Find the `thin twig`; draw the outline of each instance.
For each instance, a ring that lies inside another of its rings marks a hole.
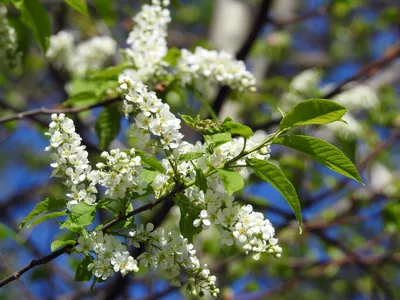
[[[120,101],[120,98],[114,98],[102,102],[81,107],[71,108],[43,108],[34,109],[18,113],[18,114],[10,116],[0,118],[0,123],[4,123],[10,121],[23,119],[29,117],[40,115],[47,115],[57,113],[74,114],[95,108],[109,105],[116,102]]]

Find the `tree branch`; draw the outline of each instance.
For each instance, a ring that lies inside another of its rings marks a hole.
[[[21,275],[33,268],[39,265],[45,264],[60,256],[65,253],[70,253],[71,251],[77,244],[73,245],[67,245],[49,254],[38,259],[34,259],[29,263],[20,269],[0,281],[0,287],[1,287],[15,280],[19,279]],[[170,193],[158,199],[140,207],[134,210],[126,215],[121,215],[109,222],[99,229],[104,232],[120,221],[125,220],[139,213],[152,209],[159,204],[166,201],[171,201],[174,196],[184,188],[181,186],[175,186]]]
[[[8,116],[0,118],[0,123],[4,123],[15,120],[20,120],[29,117],[33,117],[39,115],[48,115],[56,113],[74,114],[95,108],[109,105],[117,102],[121,100],[120,98],[114,98],[102,102],[81,107],[73,108],[44,108],[34,109],[22,112],[12,116]],[[41,123],[45,122],[42,119],[40,122]],[[3,106],[6,104],[2,103],[0,104]],[[45,123],[46,126],[49,125]],[[37,119],[34,120],[37,121]]]

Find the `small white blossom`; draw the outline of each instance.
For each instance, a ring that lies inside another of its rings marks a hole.
[[[16,66],[20,63],[21,59],[21,53],[16,49],[18,48],[17,41],[17,36],[14,28],[10,26],[7,17],[7,8],[0,4],[0,67],[5,66],[12,68]]]

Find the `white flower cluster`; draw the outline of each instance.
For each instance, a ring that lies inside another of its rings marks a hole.
[[[151,5],[143,5],[141,11],[134,17],[135,25],[128,38],[127,43],[131,47],[125,50],[129,59],[133,62],[135,69],[124,70],[124,74],[129,76],[135,80],[140,80],[144,82],[148,82],[155,78],[155,74],[162,72],[167,65],[162,59],[167,53],[168,49],[166,40],[168,24],[171,20],[169,9],[163,8],[169,5],[169,1],[163,1],[153,0]]]
[[[376,106],[379,102],[378,98],[374,89],[369,86],[364,84],[360,84],[341,93],[332,99],[341,104],[347,108],[351,113],[356,113],[362,110],[367,110],[372,108]]]
[[[16,66],[20,63],[21,53],[17,51],[17,42],[16,33],[13,27],[9,26],[7,18],[7,9],[4,5],[0,5],[0,66],[6,66],[12,68]]]
[[[196,227],[202,226],[203,229],[207,229],[212,223],[220,231],[221,235],[220,243],[230,246],[236,244],[244,249],[246,253],[252,252],[255,260],[259,259],[261,253],[271,253],[277,258],[281,257],[282,249],[277,244],[278,240],[274,236],[275,232],[273,227],[269,220],[264,218],[263,213],[254,212],[252,206],[250,205],[240,207],[238,204],[233,202],[234,198],[225,193],[223,185],[217,175],[213,175],[208,180],[208,189],[205,194],[195,187],[188,188],[185,194],[194,204],[206,207],[200,213],[199,218],[194,220],[193,225]]]
[[[81,145],[81,137],[75,131],[74,122],[63,114],[52,114],[52,121],[49,126],[49,132],[45,133],[50,136],[50,144],[44,151],[54,151],[53,158],[55,162],[50,165],[54,168],[52,176],[63,178],[65,179],[64,184],[70,188],[70,193],[66,195],[71,199],[68,203],[68,208],[82,201],[88,204],[95,204],[97,190],[94,183],[87,184],[90,179],[91,167],[88,159],[88,155],[84,145]]]
[[[341,118],[347,123],[341,122],[336,122],[324,125],[331,130],[338,136],[343,139],[348,140],[353,140],[358,137],[362,134],[362,127],[360,123],[354,118],[352,114],[348,113]]]
[[[101,157],[106,160],[106,164],[100,162],[95,166],[101,170],[107,169],[107,171],[93,171],[91,176],[92,180],[108,188],[105,193],[106,196],[113,199],[122,199],[126,197],[128,190],[142,195],[145,191],[146,186],[141,183],[139,177],[142,171],[141,162],[141,156],[135,156],[135,149],[130,149],[130,155],[118,149],[111,150],[110,153],[106,152],[101,153]]]
[[[256,81],[254,75],[247,71],[244,62],[235,60],[232,55],[224,51],[207,50],[201,47],[197,47],[194,53],[182,48],[181,57],[176,68],[177,73],[181,80],[183,85],[204,83],[205,84],[213,84],[218,83],[222,85],[226,85],[233,89],[241,92],[246,91],[255,91]]]
[[[79,77],[84,77],[88,71],[97,71],[104,67],[108,60],[113,56],[116,51],[117,44],[111,37],[103,36],[94,37],[77,45],[74,44],[75,40],[72,33],[65,31],[61,31],[50,37],[50,46],[46,53],[46,55],[53,64],[59,68],[63,68],[65,69],[74,76]]]
[[[201,265],[198,259],[195,255],[196,251],[191,243],[176,231],[166,231],[160,228],[155,230],[153,224],[149,223],[144,228],[143,224],[136,230],[130,232],[134,247],[140,247],[140,244],[148,245],[149,251],[142,253],[137,259],[140,265],[154,270],[158,269],[163,277],[171,281],[171,285],[180,286],[181,284],[179,277],[181,269],[185,271],[188,277],[188,284],[187,289],[193,295],[201,295],[204,290],[210,292],[212,296],[216,297],[219,292],[215,285],[216,277],[211,275],[207,265]]]
[[[68,118],[63,114],[58,115],[52,114],[52,121],[49,126],[49,132],[45,134],[50,136],[50,146],[46,147],[46,151],[54,151],[53,157],[54,161],[51,165],[54,169],[52,176],[63,178],[65,179],[64,184],[69,187],[70,191],[67,195],[70,199],[67,205],[70,209],[79,202],[84,202],[90,205],[94,205],[96,200],[95,194],[97,193],[96,184],[106,187],[106,196],[113,199],[124,198],[130,193],[133,192],[140,194],[144,194],[146,188],[145,183],[140,181],[140,176],[142,169],[140,156],[135,156],[135,149],[131,149],[129,154],[118,149],[114,149],[109,152],[102,152],[101,157],[106,160],[106,163],[99,162],[96,166],[99,170],[93,170],[88,159],[88,155],[84,145],[81,145],[81,138],[75,131],[75,127],[72,120]]]
[[[96,259],[88,265],[88,270],[93,272],[92,273],[97,277],[105,280],[116,272],[120,272],[124,276],[131,272],[138,272],[139,270],[137,262],[129,253],[126,246],[119,239],[112,235],[104,234],[100,231],[95,231],[90,233],[89,233],[87,237],[81,236],[77,239],[79,244],[76,248],[79,252],[85,253],[87,255],[93,251],[96,255]]]
[[[164,104],[161,100],[157,98],[155,92],[148,92],[146,87],[141,81],[134,81],[129,77],[125,76],[121,76],[119,81],[121,90],[125,93],[124,105],[123,109],[126,115],[136,111],[135,119],[137,128],[154,135],[160,137],[160,141],[164,149],[174,149],[178,147],[183,136],[179,131],[181,127],[180,125],[180,121],[175,115],[170,112],[170,108],[168,104]]]

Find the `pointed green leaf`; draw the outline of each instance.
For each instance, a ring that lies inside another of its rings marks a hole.
[[[299,126],[313,124],[325,124],[333,122],[341,119],[347,111],[345,107],[335,102],[330,100],[318,99],[312,99],[303,101],[298,104],[283,117],[280,123],[280,129],[287,129],[295,126]]]
[[[208,188],[207,180],[202,170],[198,168],[196,168],[196,172],[195,181],[196,186],[200,188],[204,193],[206,193]]]
[[[0,241],[8,237],[16,242],[21,245],[24,244],[24,239],[16,232],[12,229],[10,228],[6,225],[0,222]]]
[[[227,118],[223,121],[222,126],[223,130],[232,134],[237,134],[246,138],[252,137],[254,133],[253,132],[251,128],[242,124],[235,122],[230,118]]]
[[[73,223],[79,226],[83,226],[90,225],[94,221],[96,210],[96,206],[89,205],[83,202],[79,202],[79,203],[72,207],[71,214],[69,218],[72,222]]]
[[[90,281],[90,280],[92,277],[92,272],[88,270],[88,268],[89,264],[93,263],[94,260],[92,256],[88,255],[85,255],[84,257],[78,265],[77,268],[74,279],[76,281],[82,282],[85,281]]]
[[[180,194],[175,197],[175,203],[179,206],[181,215],[179,225],[181,234],[191,242],[192,242],[194,235],[200,233],[202,229],[193,225],[194,220],[198,218],[200,213],[201,209],[193,205],[189,199],[184,195]]]
[[[20,1],[13,1],[13,3],[21,12],[21,20],[32,30],[35,37],[42,49],[45,51],[48,49],[51,32],[51,26],[50,19],[45,9],[39,0],[22,0]]]
[[[55,212],[47,214],[46,214],[40,217],[35,219],[32,223],[29,224],[25,227],[29,228],[33,226],[48,220],[56,218],[62,216],[66,216],[68,213],[65,211],[57,211],[59,212]]]
[[[254,159],[249,159],[248,161],[251,167],[261,179],[269,183],[282,194],[294,212],[300,228],[300,234],[302,231],[302,219],[300,203],[298,196],[294,187],[291,182],[287,179],[281,170],[276,166],[268,161],[264,160]]]
[[[244,181],[242,177],[238,172],[234,171],[229,171],[221,169],[217,169],[217,170],[224,185],[225,189],[226,192],[230,195],[231,195],[235,192],[241,190],[244,186]]]
[[[273,144],[280,144],[295,149],[308,155],[323,165],[332,170],[362,183],[362,180],[355,166],[339,149],[329,143],[314,137],[299,135],[294,135],[290,136],[284,136],[273,140]]]
[[[170,66],[175,67],[177,64],[181,56],[181,51],[178,49],[174,47],[172,48],[170,48],[167,53],[163,59],[163,61],[167,62]]]
[[[114,1],[106,0],[94,0],[94,5],[97,11],[105,22],[110,25],[115,25],[116,19],[115,3]]]
[[[190,161],[198,158],[204,155],[203,154],[202,152],[190,152],[188,153],[182,154],[179,158],[178,160],[181,161]]]
[[[66,200],[65,199],[53,198],[46,198],[45,200],[36,205],[34,209],[28,214],[28,216],[23,219],[20,224],[20,228],[24,227],[27,223],[35,218],[39,215],[43,213],[51,211],[56,209],[65,208],[66,204]]]
[[[66,245],[75,245],[76,243],[76,241],[74,240],[65,240],[67,241],[60,240],[56,240],[51,243],[51,251],[54,251]]]
[[[232,141],[232,138],[230,133],[219,133],[212,135],[208,135],[204,136],[206,143],[211,146],[214,148],[218,148],[217,147],[228,142]]]
[[[118,79],[118,77],[124,69],[131,67],[133,66],[129,64],[121,64],[123,65],[113,66],[109,67],[100,71],[98,71],[94,72],[89,75],[89,79]]]
[[[117,136],[119,132],[120,128],[120,124],[121,116],[118,110],[118,105],[109,105],[102,110],[98,117],[96,124],[96,133],[99,140],[100,148],[103,149],[107,149],[109,145]]]
[[[163,166],[155,157],[147,155],[145,152],[141,151],[135,150],[135,155],[140,156],[143,163],[144,163],[158,171],[162,173],[164,173],[166,172]]]
[[[87,6],[85,0],[64,0],[69,6],[78,12],[86,16],[88,16],[89,15]]]

